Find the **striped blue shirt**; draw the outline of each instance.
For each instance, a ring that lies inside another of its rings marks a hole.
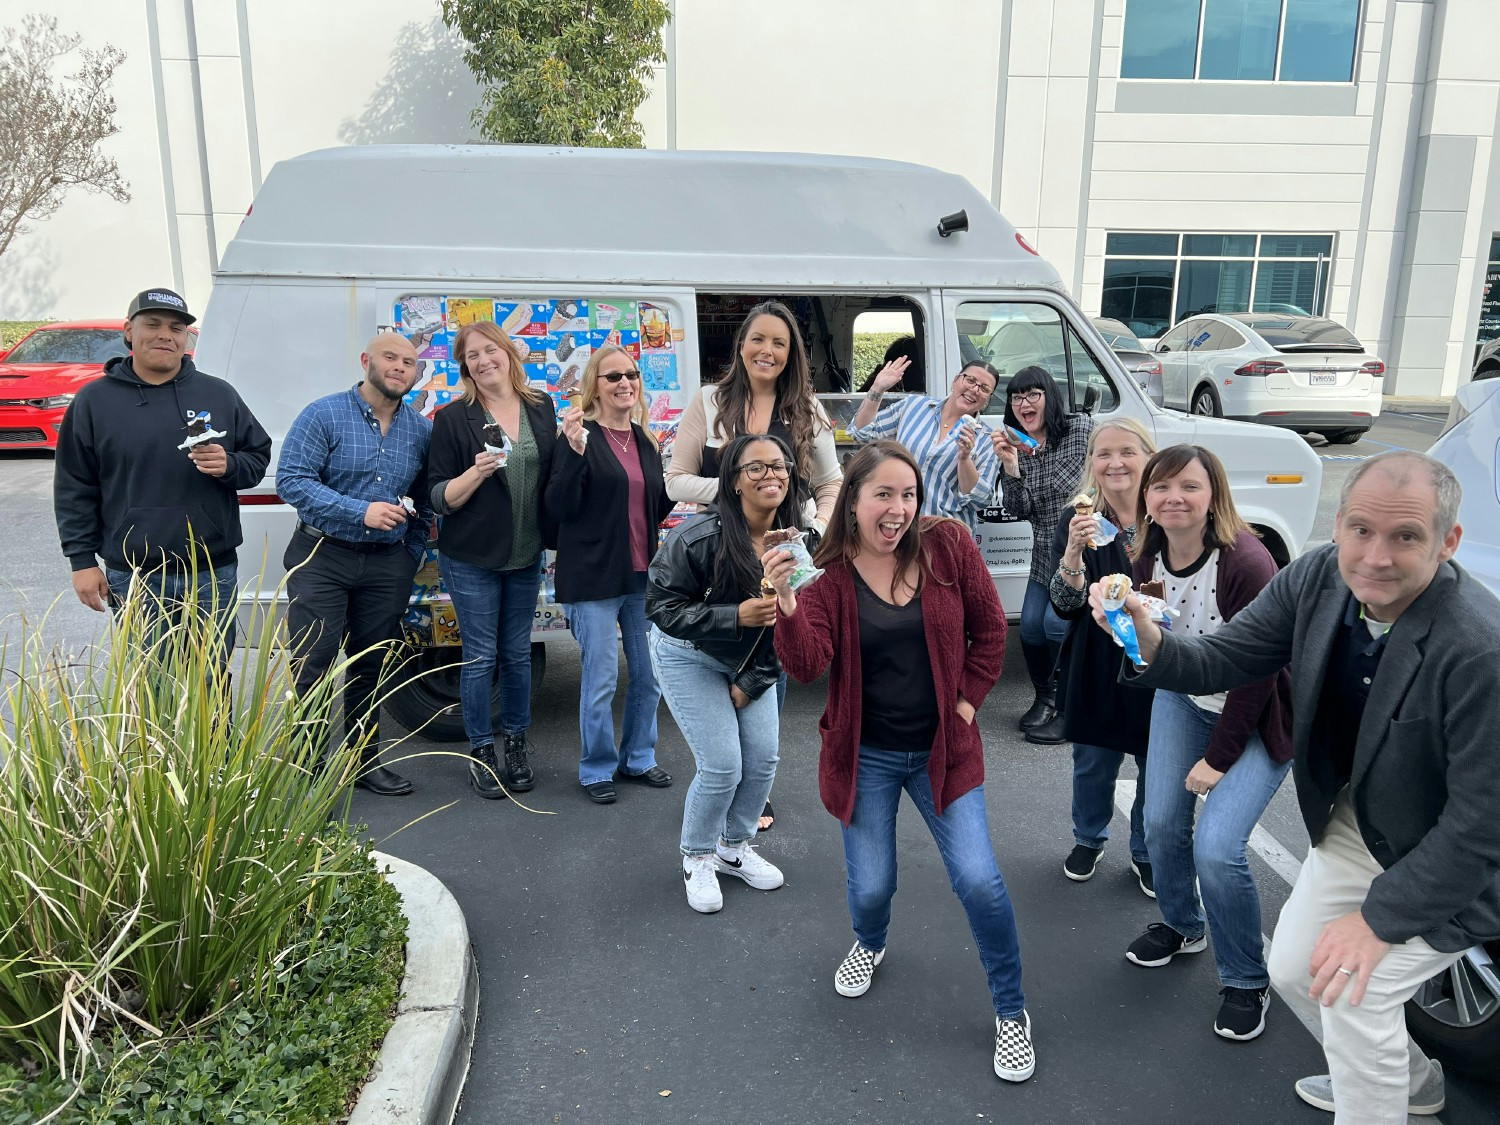
[[[386,434],[356,387],[313,401],[297,416],[282,442],[275,483],[278,495],[297,510],[300,520],[334,538],[355,543],[402,543],[416,555],[425,549],[433,514],[425,481],[431,422],[404,402],[399,406]],[[391,530],[373,530],[363,521],[370,502],[400,503],[401,496],[411,497],[419,516]]]
[[[989,436],[991,428],[975,418],[976,436],[972,457],[978,472],[978,481],[970,492],[962,493],[957,485],[958,445],[954,431],[939,441],[942,402],[924,395],[907,394],[883,407],[867,426],[849,430],[850,437],[861,444],[883,439],[895,439],[910,451],[921,469],[924,485],[922,514],[953,517],[963,521],[977,537],[979,511],[992,501],[998,463]]]

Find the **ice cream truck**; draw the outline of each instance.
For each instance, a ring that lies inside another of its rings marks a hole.
[[[278,444],[305,403],[358,381],[358,354],[377,329],[393,327],[416,345],[421,371],[409,402],[428,415],[462,394],[452,341],[464,323],[492,319],[525,349],[529,379],[557,400],[577,383],[590,350],[609,340],[628,349],[642,370],[650,420],[669,457],[676,420],[699,388],[726,369],[734,333],[749,306],[771,296],[787,302],[802,324],[820,397],[841,435],[867,370],[855,370],[854,340],[874,326],[912,336],[927,393],[941,397],[965,361],[986,358],[1002,375],[985,419],[998,424],[1009,375],[1032,363],[1049,368],[1074,411],[1138,417],[1163,445],[1192,440],[1215,449],[1228,466],[1237,504],[1282,562],[1298,554],[1314,520],[1322,467],[1305,442],[1289,431],[1161,410],[1144,397],[1045,258],[963,177],[904,162],[814,155],[471,146],[354,146],[313,152],[276,164],[221,259],[196,355],[201,367],[232,381]],[[405,630],[424,675],[389,704],[398,720],[439,739],[463,736],[457,706],[461,632],[430,552],[414,588]],[[241,497],[245,542],[239,557],[245,583],[241,615],[275,609],[282,553],[297,518],[268,477]],[[981,544],[1006,610],[1019,613],[1029,564],[1031,529],[996,506],[982,526]],[[538,674],[548,645],[567,639],[565,608],[555,603],[548,575],[537,607],[533,649]]]

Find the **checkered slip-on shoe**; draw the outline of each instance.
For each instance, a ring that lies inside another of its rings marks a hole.
[[[994,1059],[994,1071],[1000,1079],[1011,1082],[1021,1082],[1031,1078],[1035,1069],[1035,1054],[1031,1038],[1031,1022],[1028,1014],[1024,1010],[1019,1019],[1001,1019],[997,1017]]]
[[[871,951],[856,942],[835,973],[834,987],[840,995],[853,998],[863,995],[870,987],[875,968],[882,962],[885,950]]]

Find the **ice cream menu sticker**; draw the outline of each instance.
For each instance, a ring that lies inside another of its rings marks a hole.
[[[521,349],[529,382],[552,396],[560,415],[567,393],[580,388],[583,371],[593,350],[607,343],[623,347],[641,369],[651,425],[664,446],[670,441],[682,411],[679,353],[684,334],[675,309],[654,302],[574,297],[530,300],[422,295],[400,297],[393,307],[394,325],[419,351],[419,377],[407,401],[425,415],[462,396],[458,357],[451,352],[459,328],[482,321],[495,322]]]

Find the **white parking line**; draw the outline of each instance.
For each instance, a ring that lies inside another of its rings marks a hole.
[[[1250,849],[1260,856],[1272,870],[1290,886],[1294,884],[1300,871],[1301,862],[1257,823],[1248,841]],[[1136,790],[1136,783],[1131,780],[1116,780],[1115,804],[1128,821]],[[1296,1015],[1321,1046],[1321,1024],[1309,1018],[1305,1018],[1299,1010]],[[1435,1125],[1442,1125],[1441,1119],[1435,1116],[1420,1118],[1408,1116],[1408,1125],[1422,1125],[1425,1121]],[[1271,942],[1269,935],[1262,934],[1264,946],[1269,949]]]

